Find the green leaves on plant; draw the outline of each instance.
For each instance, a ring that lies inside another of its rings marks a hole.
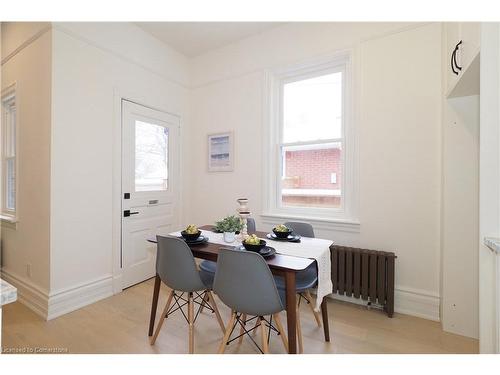
[[[221,220],[216,222],[215,225],[215,229],[221,232],[233,232],[240,231],[243,227],[243,225],[239,217],[235,215],[230,215],[232,216],[228,216]]]

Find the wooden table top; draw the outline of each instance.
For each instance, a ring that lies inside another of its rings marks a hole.
[[[287,271],[302,271],[316,261],[314,259],[291,256],[279,254],[273,256],[265,259],[270,268],[273,269]],[[219,250],[224,245],[207,242],[202,244],[189,246],[191,249],[195,257],[209,260],[216,261]],[[254,233],[259,237],[265,238],[268,233],[258,231]],[[212,230],[213,226],[209,225],[200,226],[200,229],[207,230]],[[156,243],[156,238],[149,238],[148,241],[151,242]],[[267,244],[272,247],[272,242]],[[234,245],[228,244],[229,247]]]

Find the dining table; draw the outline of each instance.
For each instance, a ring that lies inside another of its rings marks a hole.
[[[285,283],[287,327],[289,354],[297,354],[297,323],[296,306],[297,302],[296,287],[296,274],[304,270],[316,261],[313,259],[276,253],[276,254],[265,259],[272,273],[284,277]],[[189,245],[194,257],[201,259],[213,261],[217,261],[219,250],[223,245],[214,242],[212,244],[209,239],[205,243]],[[161,285],[161,279],[157,273],[155,276],[148,335],[152,337]],[[326,342],[330,342],[328,315],[326,298],[322,299],[321,308],[324,337]],[[268,232],[255,231],[255,234],[261,238],[265,238]],[[205,230],[212,230],[213,226],[209,225],[205,225],[198,228]],[[156,237],[147,239],[150,242],[156,243]]]

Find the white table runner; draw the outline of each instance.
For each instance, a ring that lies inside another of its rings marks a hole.
[[[315,310],[319,311],[323,298],[332,293],[333,287],[331,279],[331,268],[330,247],[333,242],[328,240],[313,238],[302,237],[300,243],[287,242],[283,241],[273,241],[266,238],[261,238],[267,241],[267,245],[275,248],[277,253],[280,254],[305,258],[315,259],[318,266],[318,277],[317,296]],[[226,246],[236,246],[239,244],[238,240],[232,243],[226,243],[223,238],[223,234],[205,230],[201,230],[202,234],[209,238],[209,242]],[[181,236],[180,231],[169,234],[177,237]]]

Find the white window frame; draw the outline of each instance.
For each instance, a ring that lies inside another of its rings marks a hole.
[[[19,105],[16,93],[17,85],[14,84],[1,91],[1,126],[0,130],[1,140],[1,168],[2,168],[0,189],[1,197],[0,201],[1,205],[1,209],[0,218],[4,221],[16,223],[18,220],[19,204],[19,169],[18,165],[19,145],[18,139],[19,129]],[[15,187],[15,194],[14,209],[7,209],[7,160],[14,159]],[[14,132],[7,131],[9,113],[7,111],[7,107],[13,105],[15,109],[15,117]],[[12,154],[7,154],[9,147],[9,143],[14,149]],[[8,140],[7,137],[13,137]]]
[[[359,222],[357,216],[357,201],[358,181],[356,169],[357,163],[355,129],[355,123],[352,108],[352,100],[354,96],[352,70],[352,51],[344,51],[328,57],[266,72],[265,79],[264,111],[265,115],[264,122],[266,131],[264,131],[265,157],[266,163],[264,163],[265,174],[263,190],[264,200],[264,210],[262,216],[264,222],[271,224],[285,220],[301,220],[309,221],[319,229],[332,229],[358,232],[359,228]],[[340,208],[301,207],[282,206],[281,202],[282,146],[301,146],[336,143],[341,141],[342,147],[343,169],[342,187],[342,199]],[[341,138],[316,141],[297,142],[292,144],[283,142],[283,90],[284,84],[336,72],[343,72],[343,96],[342,129]]]

